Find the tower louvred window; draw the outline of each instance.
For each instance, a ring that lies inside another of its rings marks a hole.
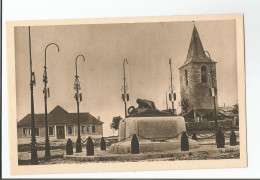
[[[188,71],[189,70],[185,69],[185,84],[188,85]]]
[[[207,70],[206,66],[203,65],[201,68],[201,81],[202,83],[206,83],[207,81],[207,76],[206,72]]]

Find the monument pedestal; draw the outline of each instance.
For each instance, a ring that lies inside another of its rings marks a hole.
[[[139,140],[139,147],[140,153],[153,152],[160,152],[172,150],[176,150],[181,148],[181,134],[186,131],[186,128],[184,118],[180,116],[162,116],[160,117],[130,117],[125,119],[120,122],[119,127],[119,135],[118,140],[119,142],[114,144],[109,148],[109,152],[114,153],[120,154],[124,154],[131,153],[131,141],[133,134],[136,134]],[[198,143],[195,140],[189,139],[189,143],[190,149],[199,147]]]
[[[181,142],[180,138],[173,138],[175,139],[171,139],[164,142],[155,141],[145,140],[140,140],[139,143],[139,149],[140,153],[159,152],[169,151],[173,150],[177,150],[181,148]],[[120,154],[126,154],[131,153],[131,141],[124,141],[112,145],[109,149],[110,154],[111,153]],[[200,147],[199,146],[199,145],[195,140],[189,139],[189,148],[191,149]]]

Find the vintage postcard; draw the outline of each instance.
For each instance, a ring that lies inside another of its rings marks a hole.
[[[11,174],[73,173],[82,172],[133,171],[211,168],[230,168],[247,167],[245,84],[243,15],[238,14],[228,15],[208,15],[120,18],[57,20],[23,21],[7,22],[8,103],[9,115],[9,130]]]

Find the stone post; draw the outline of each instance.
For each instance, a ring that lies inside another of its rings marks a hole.
[[[139,150],[139,141],[137,136],[135,135],[137,134],[133,134],[133,136],[131,142],[131,153],[134,154],[139,154],[140,153]]]
[[[181,151],[189,151],[189,144],[188,137],[186,133],[187,132],[183,132],[181,138]]]

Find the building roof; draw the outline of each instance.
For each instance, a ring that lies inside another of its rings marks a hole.
[[[195,63],[199,63],[203,62],[206,63],[210,63],[210,58],[206,56],[202,43],[200,39],[200,37],[196,27],[194,23],[194,26],[190,43],[188,53],[186,59],[186,60],[182,66],[180,67],[182,67],[192,62]],[[211,62],[213,63],[217,63],[216,62],[212,60]]]
[[[48,125],[54,125],[73,124],[77,124],[78,119],[77,118],[77,113],[69,113],[60,106],[58,105],[49,113],[48,114]],[[81,113],[80,114],[80,123],[83,124],[87,124],[100,125],[104,123],[93,116],[89,113],[83,113],[85,112]],[[40,125],[45,125],[45,114],[35,114],[34,117],[35,121],[35,125],[42,126]],[[31,114],[29,114],[27,115],[16,124],[19,126],[31,126]]]
[[[230,117],[234,117],[235,115],[234,111],[234,107],[230,106],[226,106],[228,107],[219,107],[219,113],[225,116]]]
[[[207,115],[214,114],[214,109],[194,109],[195,112],[201,116],[206,116]]]
[[[208,116],[212,114],[214,114],[214,109],[192,109],[190,110],[186,113],[181,113],[180,115],[184,117],[191,116],[193,116],[194,111],[200,116]],[[217,110],[217,115],[219,115],[219,110]]]

